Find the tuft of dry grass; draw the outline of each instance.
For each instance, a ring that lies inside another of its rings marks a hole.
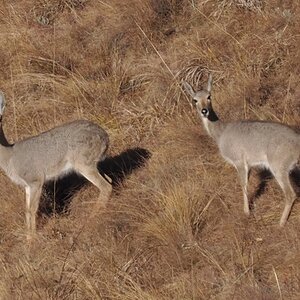
[[[188,97],[182,92],[181,81],[186,80],[196,88],[206,83],[209,71],[214,77],[213,96],[215,109],[223,120],[243,118],[283,121],[291,125],[299,125],[299,57],[299,6],[296,0],[287,2],[250,0],[197,1],[169,0],[96,1],[92,0],[38,1],[23,0],[10,3],[3,1],[0,11],[0,82],[8,100],[3,129],[11,142],[43,131],[61,123],[81,118],[92,120],[105,128],[111,137],[110,157],[104,166],[115,177],[114,191],[107,208],[96,212],[94,206],[99,190],[74,176],[45,187],[39,220],[38,238],[30,247],[25,244],[24,207],[24,192],[1,173],[0,246],[0,299],[241,299],[299,299],[300,231],[299,207],[296,203],[286,227],[280,230],[278,224],[283,205],[283,194],[273,179],[267,182],[264,193],[256,200],[254,213],[248,219],[242,213],[242,193],[235,171],[220,158],[217,148],[202,128]],[[251,193],[256,194],[260,175],[255,171],[250,181]]]

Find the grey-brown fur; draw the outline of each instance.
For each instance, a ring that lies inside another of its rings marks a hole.
[[[298,166],[300,155],[300,136],[291,128],[286,125],[279,123],[263,121],[250,121],[244,120],[240,121],[226,122],[219,120],[213,109],[210,97],[211,93],[212,79],[210,75],[207,89],[196,92],[193,89],[188,83],[184,83],[185,90],[193,97],[199,115],[208,133],[216,142],[223,158],[234,166],[238,172],[243,190],[244,202],[244,212],[249,216],[249,203],[247,193],[247,187],[250,169],[255,166],[262,167],[270,170],[276,179],[285,194],[285,207],[279,225],[284,226],[288,218],[294,202],[296,198],[296,194],[291,184],[289,175],[292,170]],[[213,114],[214,118],[210,117]]]
[[[104,194],[103,201],[107,201],[112,189],[111,184],[99,174],[97,167],[97,163],[105,158],[105,155],[109,145],[109,137],[105,130],[99,126],[89,121],[83,120],[76,121],[59,126],[38,135],[19,141],[12,145],[9,145],[2,130],[2,119],[1,117],[0,146],[0,167],[13,182],[24,187],[26,192],[26,223],[30,234],[34,233],[36,225],[35,218],[43,185],[45,181],[62,176],[71,171],[78,172],[96,186]],[[0,93],[0,115],[2,116],[4,109],[4,96]]]

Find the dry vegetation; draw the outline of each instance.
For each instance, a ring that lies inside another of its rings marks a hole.
[[[109,132],[111,139],[110,157],[105,166],[116,182],[109,205],[105,210],[94,212],[93,206],[98,196],[98,190],[89,184],[73,189],[69,189],[78,178],[70,177],[62,183],[68,192],[58,193],[60,183],[45,190],[39,221],[38,238],[29,248],[24,243],[24,192],[2,174],[0,178],[1,192],[0,227],[0,299],[250,299],[300,299],[300,206],[296,203],[286,228],[280,230],[278,224],[283,206],[283,194],[273,179],[269,181],[264,192],[257,200],[254,214],[248,219],[243,214],[242,192],[234,169],[221,159],[213,142],[206,135],[188,99],[179,86],[183,78],[196,86],[206,81],[208,69],[212,71],[215,81],[213,92],[216,110],[223,119],[251,118],[283,121],[291,125],[300,125],[299,79],[300,67],[299,15],[300,9],[298,1],[262,0],[61,0],[31,0],[9,1],[2,0],[0,8],[0,82],[7,99],[4,129],[11,142],[40,132],[67,121],[83,118],[98,122]],[[251,177],[251,189],[254,194],[258,184],[258,173]],[[70,205],[58,203],[67,198]]]

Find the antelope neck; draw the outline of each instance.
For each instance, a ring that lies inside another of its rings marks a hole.
[[[8,147],[12,146],[7,140],[4,133],[3,129],[2,120],[2,116],[0,116],[0,145],[5,146],[3,147]]]
[[[13,149],[13,145],[9,144],[4,134],[2,124],[2,117],[0,117],[0,168],[6,172],[7,170],[8,163],[11,157],[12,157]]]
[[[217,142],[219,139],[225,127],[225,123],[220,120],[215,112],[211,106],[209,109],[209,113],[207,118],[203,117],[202,116],[202,120],[207,131],[210,136]]]

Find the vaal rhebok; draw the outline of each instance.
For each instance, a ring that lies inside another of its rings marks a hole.
[[[257,166],[268,169],[273,174],[285,195],[285,206],[280,221],[280,225],[284,226],[289,216],[294,202],[296,198],[296,194],[290,181],[290,174],[295,168],[299,167],[300,151],[300,135],[288,126],[280,123],[265,121],[257,121],[243,120],[224,122],[219,119],[213,108],[211,96],[212,78],[210,74],[206,89],[196,91],[186,82],[183,83],[185,89],[193,99],[200,117],[207,132],[214,140],[217,143],[220,153],[224,159],[235,167],[238,173],[243,190],[244,206],[244,212],[249,216],[249,202],[247,194],[247,187],[250,169]]]
[[[5,106],[5,100],[2,92],[0,95],[0,167],[13,182],[25,188],[26,194],[26,221],[28,232],[28,237],[35,233],[36,227],[36,214],[38,207],[43,184],[48,180],[52,180],[66,174],[71,171],[76,171],[100,189],[101,197],[101,201],[105,204],[109,197],[112,189],[110,178],[100,175],[97,168],[97,163],[105,158],[105,155],[109,145],[109,137],[105,130],[99,126],[89,121],[81,120],[76,121],[59,126],[35,136],[9,144],[3,132],[2,125],[2,117]]]

